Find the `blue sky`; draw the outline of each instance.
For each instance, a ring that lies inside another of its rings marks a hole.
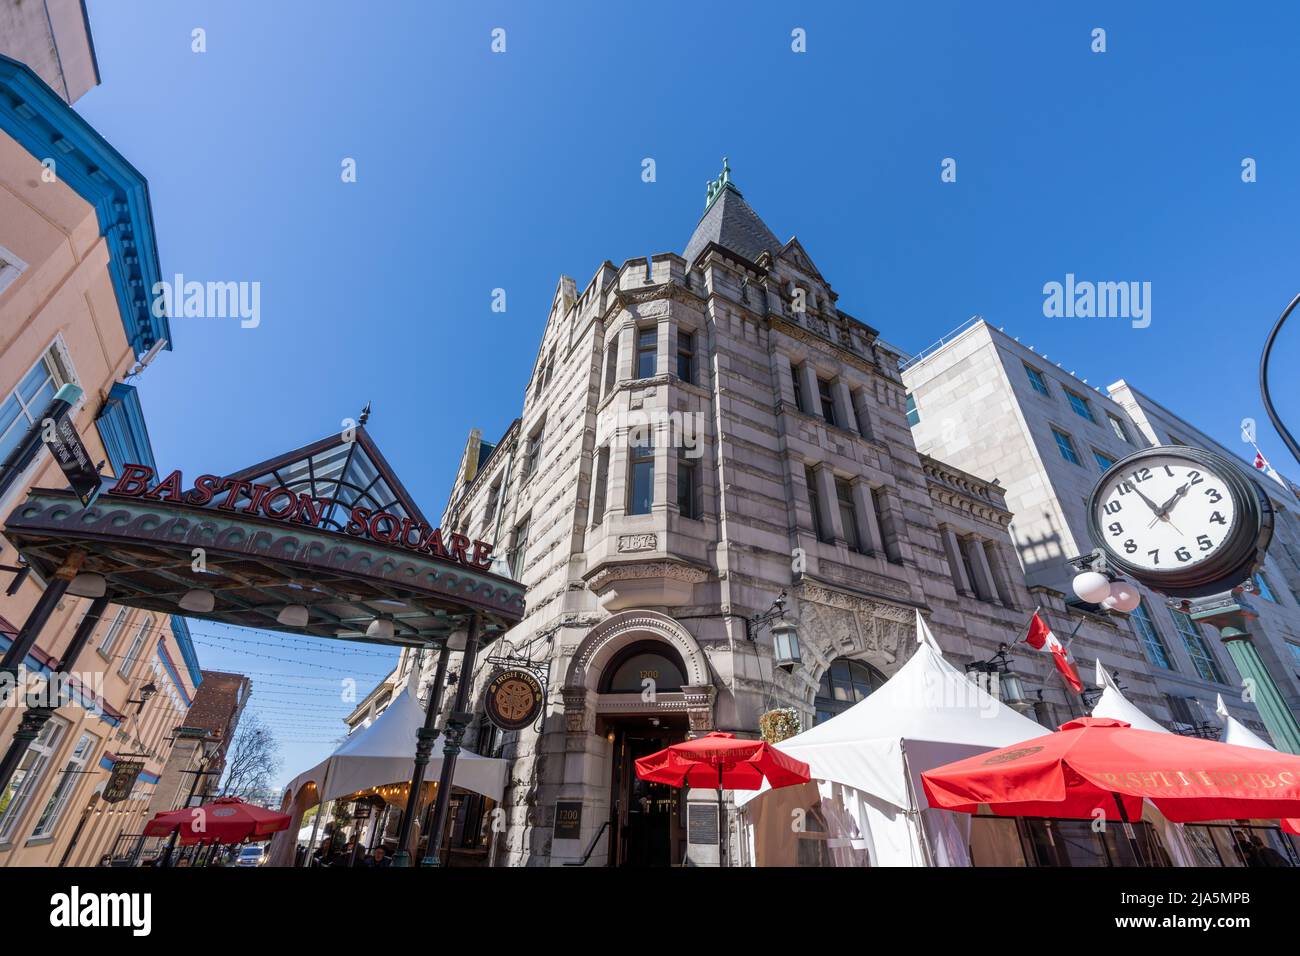
[[[1258,354],[1270,324],[1300,286],[1295,265],[1300,173],[1291,46],[1300,14],[1257,5],[1244,12],[1222,4],[960,4],[490,3],[89,0],[103,83],[76,106],[149,179],[164,275],[261,283],[261,325],[245,330],[233,319],[173,319],[174,346],[139,380],[159,464],[193,473],[231,470],[324,435],[373,400],[372,433],[426,512],[440,513],[469,428],[494,439],[516,415],[559,274],[585,285],[601,262],[684,248],[724,153],[745,196],[781,239],[797,234],[848,310],[904,350],[918,350],[977,313],[1099,386],[1123,377],[1235,449],[1243,416],[1258,418],[1261,445],[1282,471],[1297,471],[1264,418],[1256,384]],[[203,665],[263,674],[254,698],[284,729],[285,778],[327,753],[342,710],[325,666],[355,670],[359,684],[386,670],[387,660],[278,636],[240,645],[204,623]],[[1042,285],[1069,274],[1097,281],[1150,281],[1152,325],[1136,330],[1124,319],[1044,318]],[[1275,350],[1274,394],[1284,416],[1300,416],[1293,376],[1300,330]],[[206,29],[207,53],[190,52],[193,28]],[[340,181],[344,157],[357,160],[357,183]],[[506,289],[508,312],[491,312],[492,289]],[[957,182],[939,181],[944,158],[957,160]],[[309,718],[293,713],[295,698],[321,703]],[[1257,161],[1258,182],[1241,182],[1243,158]],[[1106,53],[1090,52],[1094,27],[1106,29]],[[491,53],[491,30],[506,30],[506,53]],[[791,52],[792,29],[806,30],[807,53]],[[641,181],[644,158],[655,159],[657,182]]]

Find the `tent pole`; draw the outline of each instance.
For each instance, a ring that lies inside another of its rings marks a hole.
[[[936,865],[925,829],[918,798],[913,785],[913,780],[905,740],[900,740],[900,747],[902,754],[908,795],[912,805],[908,809],[908,815],[914,820],[917,827],[925,865],[932,868]]]
[[[1139,866],[1147,867],[1148,865],[1142,853],[1137,839],[1120,794],[1113,791],[1112,795],[1116,804],[1135,858]]]
[[[326,790],[333,761],[331,759],[326,765],[326,769],[322,783],[318,793],[318,809],[313,821],[312,831],[305,857],[305,865],[310,868],[312,855],[315,848],[321,818],[325,810],[324,794]]]

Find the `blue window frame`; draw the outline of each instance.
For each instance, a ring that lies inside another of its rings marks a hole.
[[[906,412],[908,425],[913,427],[919,424],[920,417],[915,398],[912,393],[907,393],[906,398]]]
[[[1129,616],[1150,661],[1163,669],[1174,670],[1167,648],[1155,627],[1145,601],[1141,601]]]
[[[1076,465],[1083,466],[1072,439],[1069,435],[1061,431],[1054,427],[1051,430],[1059,451],[1064,459]]]
[[[1170,614],[1199,676],[1204,680],[1224,684],[1224,677],[1205,640],[1197,624],[1183,612],[1169,608]]]
[[[1027,375],[1033,389],[1042,395],[1049,396],[1050,392],[1047,384],[1041,372],[1037,369],[1025,363],[1024,365]]]
[[[1071,406],[1075,413],[1091,422],[1095,423],[1096,421],[1091,408],[1086,398],[1067,389],[1065,390],[1067,398]]]
[[[1261,597],[1273,603],[1278,603],[1277,599],[1264,574],[1260,572],[1255,575],[1255,581]]]
[[[1107,470],[1115,463],[1115,459],[1093,448],[1092,453],[1094,458],[1099,467],[1103,472]]]

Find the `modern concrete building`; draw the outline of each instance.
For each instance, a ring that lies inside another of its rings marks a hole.
[[[25,63],[58,95],[68,104],[74,103],[87,91],[100,83],[100,79],[89,20],[84,0],[0,0],[0,54]]]
[[[450,830],[453,847],[486,846],[494,865],[660,865],[717,861],[713,844],[688,836],[713,813],[714,791],[690,794],[636,781],[632,760],[691,734],[717,730],[754,737],[764,711],[792,707],[805,727],[849,707],[901,666],[913,649],[915,611],[920,608],[953,661],[985,661],[1022,635],[1034,606],[1041,606],[1054,628],[1109,652],[1127,674],[1141,671],[1140,652],[1109,617],[1066,606],[1061,586],[1026,588],[1007,528],[1013,517],[1001,485],[916,450],[897,355],[871,327],[839,307],[836,293],[799,240],[779,241],[723,170],[683,251],[601,265],[584,287],[563,276],[556,287],[519,417],[490,448],[471,432],[442,526],[490,541],[528,591],[526,619],[479,652],[469,709],[480,716],[490,674],[505,662],[529,662],[546,675],[546,706],[534,725],[504,733],[477,716],[466,739],[480,754],[506,757],[512,764],[502,815],[479,799],[460,801]],[[1014,661],[1031,692],[1016,705],[1052,727],[1081,709],[1044,656],[1028,652]],[[800,639],[797,660],[775,648],[769,629],[750,624],[784,592]]]
[[[144,294],[157,279],[158,265],[146,180],[29,67],[0,55],[0,460],[20,446],[57,390],[64,384],[78,384],[84,393],[68,415],[94,463],[105,462],[104,474],[118,473],[124,462],[154,462],[139,395],[127,376],[141,353],[171,334],[166,319],[152,316]],[[138,834],[171,745],[171,732],[183,719],[202,677],[184,618],[108,605],[86,648],[71,665],[82,689],[77,702],[60,707],[43,727],[0,797],[0,866],[96,861],[98,853],[112,852],[120,835]],[[7,650],[47,585],[37,574],[18,568],[16,549],[0,537],[4,594],[0,594],[0,651]],[[55,672],[90,601],[66,595],[58,604],[23,663],[30,674]],[[50,453],[38,443],[29,459],[0,482],[0,520],[6,519],[33,487],[66,487],[67,482]],[[116,759],[127,755],[146,764],[127,799],[110,803],[97,800]],[[0,751],[9,747],[25,709],[6,705],[0,712]]]
[[[1094,550],[1087,532],[1087,499],[1097,479],[1117,459],[1151,445],[1190,444],[1240,458],[1123,380],[1103,391],[1089,385],[1032,348],[981,320],[972,320],[933,347],[905,361],[902,373],[916,448],[1002,485],[1013,517],[1010,530],[1027,582],[1069,594],[1073,571],[1066,559]],[[1267,732],[1253,706],[1242,701],[1241,678],[1214,631],[1167,607],[1162,596],[1144,590],[1142,605],[1124,621],[1116,647],[1073,646],[1077,657],[1099,656],[1130,685],[1154,686],[1155,693],[1129,692],[1136,702],[1173,729],[1217,735],[1220,725],[1214,715],[1216,694],[1222,694],[1232,714],[1263,736]],[[1260,612],[1258,647],[1290,707],[1300,711],[1300,531],[1295,494],[1278,483],[1262,480],[1276,510],[1276,537],[1253,604]]]

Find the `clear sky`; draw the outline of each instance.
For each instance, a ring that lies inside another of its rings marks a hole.
[[[1297,472],[1265,420],[1256,385],[1258,355],[1269,326],[1300,285],[1296,237],[1300,200],[1293,40],[1300,15],[1272,4],[816,3],[519,3],[89,0],[102,83],[76,106],[149,179],[164,276],[261,283],[260,326],[242,329],[237,319],[172,319],[174,346],[139,380],[160,467],[225,472],[325,435],[372,400],[371,432],[425,511],[440,514],[469,428],[493,440],[517,415],[551,297],[561,273],[585,286],[600,263],[684,248],[724,153],[743,194],[781,239],[797,234],[848,310],[902,349],[917,351],[976,313],[1098,386],[1122,377],[1238,450],[1240,419],[1257,417],[1261,444],[1281,471]],[[286,778],[324,755],[340,729],[336,667],[364,684],[386,671],[389,659],[280,636],[252,636],[197,623],[203,665],[252,673],[257,706],[283,733]],[[1151,325],[1139,330],[1123,319],[1043,317],[1043,285],[1070,274],[1093,281],[1151,282]],[[1300,327],[1275,352],[1274,397],[1296,431],[1300,405],[1292,371],[1300,354]],[[943,159],[956,159],[957,182],[941,182]],[[206,53],[191,52],[193,29],[206,30]],[[491,311],[493,289],[506,290],[507,312]],[[491,52],[493,28],[505,29],[505,53]],[[1242,182],[1243,159],[1256,161],[1257,182]],[[341,181],[344,159],[356,160],[356,183]],[[1106,30],[1106,53],[1091,52],[1096,27]],[[806,53],[792,52],[794,29],[806,30]],[[655,182],[642,181],[644,159],[655,160]]]

